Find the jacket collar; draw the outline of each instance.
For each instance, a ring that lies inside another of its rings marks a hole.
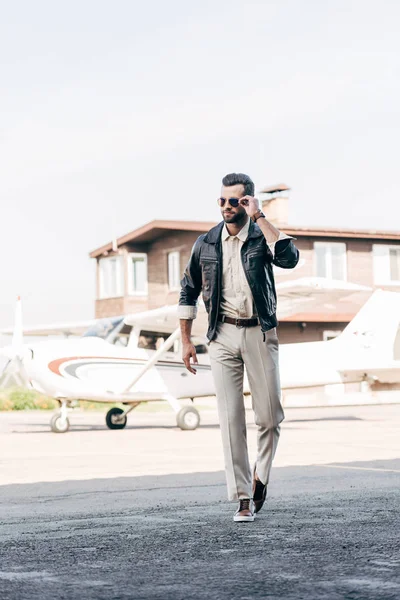
[[[249,217],[245,224],[236,236],[240,241],[244,242],[247,240],[249,229],[250,221]],[[222,241],[224,241],[231,237],[225,223],[221,233],[221,237]]]
[[[215,244],[221,239],[222,231],[225,223],[222,221],[210,230],[206,235],[203,241],[207,243]],[[248,234],[248,239],[255,238],[259,237],[263,235],[261,230],[257,224],[256,224],[250,219]]]

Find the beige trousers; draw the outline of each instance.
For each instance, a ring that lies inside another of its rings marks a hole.
[[[279,350],[276,328],[265,333],[265,342],[259,326],[244,328],[239,328],[229,323],[219,323],[216,339],[210,343],[209,351],[211,367],[216,390],[217,402],[225,463],[225,467],[229,501],[252,497],[252,480],[253,476],[248,457],[247,435],[243,391],[244,368],[245,366],[252,397],[252,405],[258,430],[256,467],[258,476],[263,483],[268,483],[272,463],[278,443],[280,431],[279,425],[284,418],[284,414],[280,399]]]

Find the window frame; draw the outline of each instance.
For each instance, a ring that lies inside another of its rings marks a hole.
[[[326,329],[324,330],[323,331],[323,341],[329,341],[338,337],[342,334],[343,331],[341,330],[330,330]]]
[[[148,257],[147,253],[139,252],[128,252],[127,256],[128,263],[127,261],[128,276],[127,281],[128,285],[127,292],[129,296],[148,296]],[[144,258],[145,268],[145,289],[138,291],[133,289],[133,284],[132,263],[131,265],[132,258]]]
[[[400,286],[400,279],[396,280],[390,278],[390,250],[394,249],[398,252],[400,252],[400,244],[372,244],[373,266],[373,277],[374,285],[396,286]],[[385,258],[385,263],[384,275],[378,276],[379,269],[378,268],[378,258]],[[380,251],[383,249],[387,251],[385,253],[377,252],[378,247]],[[385,277],[385,271],[387,272]]]
[[[347,265],[347,246],[346,242],[339,242],[313,241],[314,259],[314,270],[315,276],[322,277],[317,272],[317,258],[315,250],[319,247],[320,248],[324,247],[329,249],[329,252],[326,252],[325,257],[325,267],[327,274],[323,277],[327,279],[334,280],[339,280],[333,277],[332,272],[332,252],[331,250],[332,246],[341,246],[344,248],[343,257],[343,273],[344,277],[339,281],[347,281],[348,272]]]
[[[168,287],[169,291],[178,291],[180,288],[180,251],[178,250],[174,250],[167,252],[167,265],[168,283]],[[171,285],[170,264],[170,257],[173,257],[171,256],[177,257],[177,264],[178,268],[177,273],[177,280],[176,285]]]
[[[173,333],[167,332],[158,331],[150,329],[145,329],[140,328],[138,332],[137,341],[137,348],[148,351],[156,351],[160,348],[157,348],[157,342],[161,339],[163,340],[160,345],[164,344]],[[152,338],[155,344],[151,343],[144,345],[140,338],[145,337]],[[174,346],[167,351],[167,354],[176,352],[174,349],[175,343]]]
[[[102,300],[114,298],[120,298],[124,296],[125,276],[124,270],[125,268],[123,255],[117,255],[105,256],[101,257],[98,262],[98,275],[99,279],[98,296],[99,299]],[[116,293],[108,294],[105,293],[104,278],[104,273],[102,270],[102,264],[105,264],[106,261],[115,261],[116,266],[117,270],[116,275]]]

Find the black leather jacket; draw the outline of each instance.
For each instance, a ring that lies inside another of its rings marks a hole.
[[[278,323],[276,316],[276,305],[277,299],[272,264],[284,268],[294,268],[299,261],[299,252],[291,238],[278,241],[275,246],[275,258],[271,253],[265,238],[259,226],[250,221],[248,236],[241,249],[241,258],[244,269],[253,297],[262,332],[274,328]],[[221,236],[224,223],[223,221],[206,233],[200,236],[194,244],[190,258],[182,279],[179,305],[190,306],[195,306],[202,290],[203,299],[208,315],[208,325],[207,337],[210,342],[215,338],[220,304],[222,281],[222,255]]]

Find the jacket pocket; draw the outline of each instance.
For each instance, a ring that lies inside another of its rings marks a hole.
[[[265,253],[261,251],[262,252],[255,252],[248,255],[246,259],[247,263],[247,267],[249,271],[254,271],[252,272],[262,269],[264,266],[266,261],[266,257]]]
[[[202,284],[203,298],[209,299],[211,295],[212,288],[216,281],[217,269],[218,263],[217,259],[207,258],[202,258],[200,261],[201,270],[202,274]]]

